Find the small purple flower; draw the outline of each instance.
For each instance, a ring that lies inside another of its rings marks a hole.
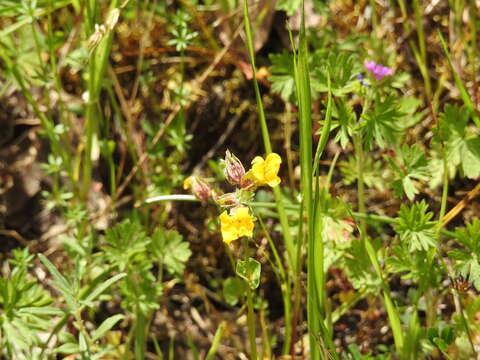
[[[384,77],[393,74],[393,70],[390,68],[377,63],[373,61],[365,61],[364,65],[368,72],[369,72],[374,76],[377,81],[380,80]]]
[[[362,74],[358,74],[357,77],[358,81],[365,87],[369,87],[370,86],[365,80],[364,76]]]

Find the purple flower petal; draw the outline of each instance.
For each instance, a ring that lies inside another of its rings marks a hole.
[[[391,68],[378,64],[373,61],[365,61],[364,65],[368,72],[369,72],[374,76],[377,81],[382,79],[383,77],[388,76],[393,74],[393,70]]]

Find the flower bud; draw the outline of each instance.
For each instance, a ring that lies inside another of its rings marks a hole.
[[[252,177],[252,175],[250,171],[249,170],[242,178],[239,185],[240,185],[240,188],[247,191],[255,191],[255,190],[257,187],[257,185]]]
[[[212,195],[212,190],[207,182],[201,178],[197,176],[190,176],[184,180],[183,186],[185,190],[189,190],[204,204]]]
[[[227,149],[225,159],[225,166],[224,173],[226,178],[228,182],[235,185],[240,183],[241,180],[245,173],[244,167],[238,158]]]
[[[234,193],[227,193],[219,196],[215,196],[214,199],[217,204],[221,206],[230,206],[237,205],[238,203],[238,199],[236,194]]]

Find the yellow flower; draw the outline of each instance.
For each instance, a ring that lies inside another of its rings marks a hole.
[[[274,187],[278,185],[281,180],[277,175],[282,161],[279,155],[275,153],[271,153],[266,156],[265,160],[261,157],[258,156],[253,159],[252,164],[252,168],[245,177],[250,178],[258,185],[269,185],[270,187]]]
[[[243,236],[252,237],[254,225],[252,216],[249,213],[249,209],[246,207],[241,207],[233,210],[231,216],[225,211],[220,215],[221,229],[222,237],[224,242],[228,245],[233,241]]]
[[[191,176],[189,177],[188,177],[184,180],[183,185],[183,189],[185,190],[189,190],[192,186],[192,176]]]

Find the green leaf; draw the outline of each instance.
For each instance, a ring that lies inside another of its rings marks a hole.
[[[253,258],[249,258],[246,260],[240,260],[237,262],[236,271],[237,275],[241,278],[244,279],[252,290],[256,289],[260,285],[261,264]]]
[[[351,247],[345,250],[345,255],[340,258],[340,262],[347,273],[349,281],[350,281],[355,289],[361,289],[367,292],[377,293],[381,285],[381,280],[375,272],[371,265],[371,262],[366,248],[361,241],[353,240],[351,243]]]
[[[413,126],[422,120],[424,114],[418,111],[418,108],[422,105],[422,101],[420,99],[413,97],[403,97],[398,100],[398,110],[402,113],[406,114],[405,121],[399,125],[401,128],[406,129]]]
[[[104,249],[108,261],[119,268],[121,272],[126,269],[127,265],[131,265],[140,261],[146,257],[147,252],[146,250],[150,240],[146,235],[141,224],[137,221],[133,221],[127,219],[122,222],[109,229],[106,231],[105,240],[107,244]]]
[[[66,354],[78,354],[80,351],[78,344],[69,342],[61,345],[53,350],[57,353]]]
[[[383,170],[384,166],[381,161],[376,160],[374,156],[365,157],[362,165],[363,171],[363,179],[366,186],[375,188],[381,191],[385,190],[388,173]],[[345,185],[349,185],[356,182],[358,177],[357,157],[352,155],[348,157],[346,161],[341,161],[339,164]]]
[[[473,222],[467,224],[466,227],[458,228],[455,231],[457,241],[464,246],[464,249],[456,249],[448,252],[449,257],[455,260],[455,268],[458,274],[473,284],[477,290],[480,290],[480,219],[474,219]]]
[[[79,332],[79,351],[82,352],[86,352],[88,349],[87,341],[83,332]]]
[[[54,285],[63,295],[71,311],[77,308],[77,302],[75,299],[75,295],[72,287],[65,277],[63,277],[53,264],[42,254],[38,254],[41,261],[49,271],[54,279]]]
[[[331,79],[331,90],[333,95],[339,97],[354,92],[358,87],[359,83],[357,77],[361,70],[361,66],[359,61],[357,55],[342,51],[317,51],[314,56],[310,59],[312,64],[312,88],[317,92],[329,92],[328,79],[329,75]]]
[[[396,100],[392,95],[383,101],[379,100],[375,101],[372,108],[365,113],[362,117],[360,127],[364,133],[365,149],[370,150],[374,148],[374,140],[378,146],[383,149],[393,145],[398,142],[402,132],[402,127],[399,125],[404,117],[405,113],[401,112],[398,104]]]
[[[167,271],[171,273],[171,274],[182,275],[185,267],[185,264],[191,255],[188,242],[184,241],[181,235],[177,231],[171,230],[166,231],[162,229],[158,229],[152,236],[152,249],[157,258],[166,266]]]
[[[272,83],[272,90],[280,95],[284,101],[288,102],[292,102],[295,87],[294,78],[294,70],[293,57],[287,52],[285,51],[280,54],[270,54],[269,58],[272,64],[269,71],[273,74],[267,79]]]
[[[55,316],[61,316],[65,314],[66,313],[62,310],[57,308],[51,307],[24,307],[18,310],[18,314],[24,315]]]
[[[392,187],[397,195],[400,196],[404,193],[410,200],[414,199],[415,195],[419,193],[418,186],[418,181],[424,181],[428,180],[430,175],[429,172],[428,163],[422,150],[416,145],[411,146],[405,145],[401,147],[399,152],[393,155],[384,157],[389,163],[393,172],[393,178]]]
[[[354,131],[356,120],[356,115],[352,107],[342,98],[340,98],[334,101],[335,105],[334,110],[332,116],[337,119],[332,122],[332,130],[338,127],[338,131],[334,139],[335,142],[340,142],[341,147],[345,150],[350,142],[350,139]]]
[[[427,211],[429,206],[423,200],[420,202],[415,202],[412,206],[402,205],[399,212],[398,223],[394,230],[399,234],[402,243],[407,244],[410,251],[426,250],[436,246],[435,237],[435,229],[434,231],[435,222],[429,220],[433,217],[433,213]]]
[[[285,11],[289,17],[290,16],[292,15],[299,9],[302,0],[279,0],[276,5],[276,9]]]
[[[121,279],[127,275],[126,273],[120,273],[107,280],[92,291],[92,292],[83,302],[90,305],[92,302],[108,288],[114,283]]]
[[[463,155],[461,158],[461,167],[464,175],[469,178],[475,178],[480,176],[480,138],[466,140],[464,145],[460,151]]]
[[[232,306],[235,306],[244,295],[246,290],[244,281],[238,278],[234,277],[230,277],[225,279],[223,283],[223,295],[227,303]]]
[[[471,178],[475,178],[480,176],[480,138],[468,125],[472,113],[464,106],[452,105],[446,104],[444,111],[439,117],[438,132],[441,139],[445,144],[445,149],[449,163],[453,164],[460,167],[464,176]]]
[[[447,350],[448,346],[443,339],[439,338],[434,338],[433,342],[438,348],[444,352]]]
[[[441,330],[441,337],[447,344],[451,344],[454,341],[455,337],[455,327],[451,326],[447,326]]]
[[[117,323],[125,317],[121,314],[117,314],[110,317],[103,321],[100,326],[96,329],[92,336],[92,340],[93,342],[99,339],[107,332]]]
[[[4,333],[3,335],[9,342],[22,349],[27,349],[31,345],[32,335],[31,331],[19,331],[18,327],[14,326],[10,321],[4,320],[2,327]]]

